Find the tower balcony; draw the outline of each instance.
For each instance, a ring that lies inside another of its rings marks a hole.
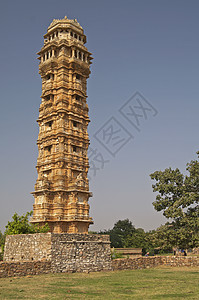
[[[40,180],[36,182],[35,187],[35,191],[44,191],[44,190],[46,191],[50,189],[51,187],[51,182],[47,180]]]
[[[53,55],[54,56],[50,57],[47,51],[41,58],[41,60],[39,66],[39,70],[42,71],[49,63],[52,64],[52,68],[55,65],[57,65],[57,56]]]
[[[76,190],[86,192],[90,191],[89,190],[89,186],[87,182],[86,181],[82,181],[82,183],[80,182],[79,186],[77,182],[76,184],[72,183],[68,184],[68,189],[71,190]]]

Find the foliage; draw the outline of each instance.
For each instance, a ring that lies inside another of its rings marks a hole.
[[[149,251],[150,253],[154,253],[154,248],[158,246],[158,245],[157,241],[152,239],[152,237],[155,231],[153,231],[145,232],[144,229],[140,228],[134,230],[136,231],[131,235],[127,236],[126,241],[125,239],[125,244],[124,246],[128,248],[142,248],[142,254],[144,255]]]
[[[4,234],[2,234],[1,230],[0,232],[0,246],[4,244],[5,242],[5,238]]]
[[[169,167],[163,171],[157,171],[150,175],[152,179],[157,182],[152,186],[154,192],[158,192],[156,199],[153,203],[154,207],[157,211],[163,211],[163,215],[171,221],[159,227],[154,235],[154,239],[159,242],[162,246],[169,246],[171,247],[176,246],[182,248],[191,248],[199,246],[199,162],[196,160],[187,164],[187,170],[189,174],[185,176],[177,169],[173,170]]]
[[[101,231],[100,234],[109,234],[110,236],[111,243],[111,247],[119,248],[123,248],[125,246],[125,242],[126,238],[134,232],[135,232],[135,227],[133,226],[131,221],[128,220],[130,219],[126,219],[124,220],[120,220],[115,223],[113,228],[110,230]]]
[[[2,234],[1,230],[0,233],[0,261],[3,260],[3,254],[4,250],[5,238],[4,234]]]
[[[111,252],[111,259],[123,258],[123,257],[122,253],[117,252],[114,248],[112,248],[113,250]]]
[[[135,228],[132,223],[129,219],[124,219],[126,220],[120,220],[115,223],[113,228],[109,230],[100,231],[99,233],[102,234],[109,234],[110,236],[111,243],[111,247],[118,248],[142,248],[142,253],[144,256],[147,251],[155,252],[154,251],[154,247],[155,247],[159,246],[156,240],[151,238],[153,237],[154,231],[145,232],[144,229],[140,228]]]
[[[8,235],[23,234],[34,233],[44,233],[49,231],[49,228],[48,223],[41,227],[37,224],[34,225],[29,223],[29,218],[32,214],[32,210],[31,212],[27,212],[25,215],[19,216],[16,212],[13,216],[12,219],[13,219],[10,223],[10,220],[6,226],[5,235],[5,236]]]

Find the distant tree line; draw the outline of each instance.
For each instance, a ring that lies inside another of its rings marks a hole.
[[[115,223],[112,229],[100,231],[95,233],[103,234],[107,234],[110,235],[111,247],[118,248],[142,248],[143,255],[147,252],[149,251],[154,254],[154,248],[159,246],[158,245],[155,240],[154,242],[151,237],[154,233],[154,231],[145,232],[144,229],[140,228],[135,228],[135,227],[129,219],[123,219],[125,220],[120,220]]]

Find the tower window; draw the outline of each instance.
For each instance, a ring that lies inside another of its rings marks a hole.
[[[46,123],[46,126],[50,128],[52,128],[53,121],[50,121]]]
[[[81,99],[79,95],[76,95],[75,99],[78,101]]]
[[[74,38],[78,39],[77,38],[77,34],[74,34]]]
[[[81,76],[78,74],[76,74],[76,79],[79,80],[81,79]]]
[[[79,36],[79,40],[81,41],[81,36]]]
[[[70,34],[72,38],[73,36],[73,32],[71,30]]]
[[[81,53],[82,52],[79,52],[79,58],[80,60],[82,56]]]
[[[73,150],[73,152],[77,152],[77,147],[76,146],[72,146]]]
[[[77,122],[75,121],[73,121],[73,127],[77,127]]]
[[[46,76],[46,80],[48,80],[53,79],[54,81],[54,74],[49,74]]]
[[[51,153],[52,145],[48,145],[50,146],[45,147],[45,150],[49,153]]]

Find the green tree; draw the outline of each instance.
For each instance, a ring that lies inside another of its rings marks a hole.
[[[5,240],[4,234],[0,231],[0,245],[4,244],[4,240]]]
[[[5,244],[5,235],[1,233],[3,232],[0,231],[0,260],[3,260],[4,244]]]
[[[31,212],[28,212],[24,215],[20,216],[16,213],[13,215],[11,223],[10,220],[6,226],[5,235],[5,236],[8,235],[23,234],[34,233],[44,233],[49,231],[49,227],[48,224],[43,225],[45,226],[40,227],[36,224],[34,225],[29,223],[29,218],[32,214],[32,210]]]
[[[169,167],[163,171],[157,171],[150,175],[152,180],[157,182],[152,186],[154,192],[158,192],[156,199],[153,203],[154,207],[157,211],[162,211],[164,216],[169,219],[169,222],[157,229],[156,238],[159,238],[163,245],[168,244],[172,246],[177,246],[183,248],[191,248],[199,246],[199,162],[196,160],[187,164],[188,175],[184,175],[177,169],[173,170]]]
[[[135,228],[132,223],[129,219],[124,219],[126,220],[120,220],[116,222],[111,230],[109,230],[101,231],[100,234],[108,234],[110,235],[111,247],[120,248],[126,247],[125,246],[125,242],[127,237],[132,234],[135,230]]]
[[[153,240],[152,238],[154,231],[145,232],[144,229],[140,228],[134,230],[136,231],[134,232],[130,235],[128,235],[125,241],[125,247],[130,248],[142,248],[142,251],[143,255],[147,252],[149,251],[153,253],[154,253],[154,248],[158,246],[157,242],[154,238]]]

